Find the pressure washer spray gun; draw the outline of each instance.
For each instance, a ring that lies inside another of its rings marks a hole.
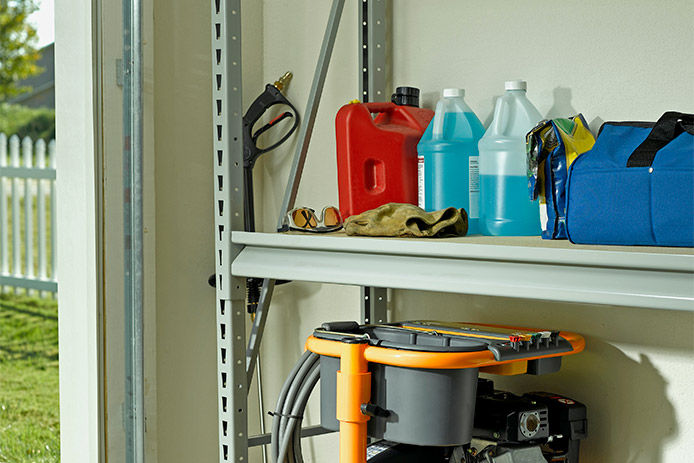
[[[287,141],[297,128],[299,123],[298,112],[291,102],[284,96],[283,92],[293,77],[292,73],[288,71],[272,84],[267,84],[264,91],[254,100],[243,117],[243,133],[244,203],[244,210],[245,214],[244,227],[245,231],[255,231],[253,180],[253,168],[256,162],[261,155],[275,149]],[[262,279],[256,278],[247,278],[247,312],[254,317],[260,297],[260,290],[262,283]],[[259,139],[263,134],[267,135],[271,129],[287,125],[279,123],[286,119],[293,119],[293,123],[284,135],[275,142],[267,146],[259,146]],[[280,105],[285,110],[261,127],[254,131],[254,126],[271,107]],[[208,281],[211,286],[216,286],[216,281],[214,273]],[[285,281],[277,281],[276,284],[280,284]]]
[[[296,109],[283,93],[292,77],[292,72],[287,72],[272,84],[267,84],[264,91],[253,102],[243,117],[243,145],[244,179],[244,193],[245,231],[255,232],[253,181],[253,168],[258,158],[263,154],[275,149],[287,141],[299,125],[299,117]],[[262,279],[256,278],[247,278],[247,309],[249,314],[254,315],[260,298],[260,290],[262,283]],[[258,142],[261,135],[276,127],[287,126],[279,123],[286,119],[293,119],[293,124],[285,134],[277,141],[266,147],[260,147]],[[271,107],[281,105],[288,109],[278,115],[261,127],[254,131],[254,126]]]

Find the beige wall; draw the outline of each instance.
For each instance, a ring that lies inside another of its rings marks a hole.
[[[694,111],[694,47],[694,4],[688,1],[574,2],[443,1],[392,0],[392,84],[421,87],[425,106],[433,108],[442,87],[459,86],[466,89],[466,101],[488,125],[495,95],[502,94],[504,79],[528,79],[528,95],[544,115],[555,117],[582,112],[595,129],[604,120],[653,120],[666,110]],[[637,462],[687,462],[694,450],[694,361],[694,313],[405,291],[393,291],[391,304],[395,319],[425,318],[523,324],[576,330],[587,335],[587,352],[565,360],[562,372],[544,377],[520,377],[501,380],[497,383],[516,391],[549,389],[575,397],[588,405],[590,435],[583,447],[582,461]],[[323,320],[358,318],[358,288],[296,283],[277,289],[263,349],[267,397],[276,397],[282,378],[300,352],[304,338]],[[296,204],[318,207],[337,202],[334,130],[334,116],[339,106],[357,97],[357,67],[356,2],[347,3]],[[293,69],[295,76],[288,95],[300,109],[305,103],[330,2],[264,0],[264,78],[268,82],[285,69]],[[284,150],[270,154],[260,166],[265,174],[264,228],[272,231],[281,200],[291,152]],[[311,462],[334,462],[335,435],[319,437],[305,447]],[[316,424],[318,408],[309,412],[309,421]]]

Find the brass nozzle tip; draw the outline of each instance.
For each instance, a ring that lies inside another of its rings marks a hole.
[[[292,79],[293,75],[290,71],[288,71],[283,75],[275,82],[274,81],[274,86],[281,92],[288,84],[291,79]]]

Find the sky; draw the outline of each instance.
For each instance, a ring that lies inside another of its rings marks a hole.
[[[51,43],[54,41],[54,0],[37,0],[36,2],[40,9],[30,16],[30,20],[37,29],[38,37],[38,44],[39,48]]]

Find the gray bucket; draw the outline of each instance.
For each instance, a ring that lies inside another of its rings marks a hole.
[[[388,417],[372,416],[368,423],[368,435],[374,438],[409,444],[425,446],[447,446],[464,445],[471,441],[478,374],[478,369],[417,369],[370,363],[369,368],[372,375],[371,403],[390,413]],[[339,422],[336,418],[336,376],[340,359],[321,355],[320,363],[321,393],[321,425],[327,429],[339,431]]]

